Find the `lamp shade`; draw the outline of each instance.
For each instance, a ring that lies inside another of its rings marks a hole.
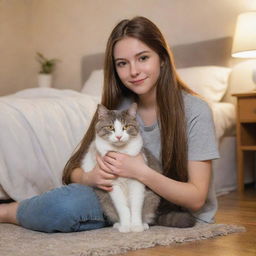
[[[249,12],[243,13],[238,16],[235,33],[233,41],[232,53],[232,57],[241,58],[256,58],[256,11],[253,11]]]

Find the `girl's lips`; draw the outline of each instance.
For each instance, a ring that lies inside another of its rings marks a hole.
[[[144,78],[142,79],[130,81],[130,83],[138,85],[136,84],[140,84],[144,82],[145,79],[146,81],[146,78]]]

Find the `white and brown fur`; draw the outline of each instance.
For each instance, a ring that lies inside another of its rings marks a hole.
[[[137,180],[119,177],[113,181],[113,189],[110,193],[96,188],[95,191],[101,203],[104,213],[110,222],[121,232],[140,232],[149,228],[149,224],[155,224],[159,218],[159,224],[167,226],[171,226],[186,227],[194,225],[194,222],[188,214],[176,216],[177,214],[170,213],[162,215],[158,218],[156,217],[157,209],[160,203],[160,197]],[[154,158],[150,152],[143,147],[143,141],[139,131],[139,126],[136,120],[137,103],[133,103],[128,110],[123,111],[111,110],[106,109],[103,105],[98,105],[98,121],[95,128],[96,132],[95,139],[90,146],[88,151],[82,161],[82,169],[88,172],[93,169],[96,164],[96,154],[98,153],[103,157],[108,151],[113,151],[135,156],[142,152],[146,163],[153,169],[161,172],[161,167],[159,162]]]

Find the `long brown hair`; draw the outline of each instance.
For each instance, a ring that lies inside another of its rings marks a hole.
[[[176,72],[172,54],[167,43],[157,26],[145,17],[136,17],[130,20],[126,19],[117,24],[113,30],[108,40],[105,53],[104,72],[104,88],[101,103],[109,109],[115,109],[121,102],[123,98],[130,95],[137,96],[124,86],[118,76],[115,67],[113,55],[113,51],[116,43],[125,37],[132,37],[137,39],[145,44],[159,55],[162,65],[156,88],[156,93],[157,111],[159,126],[161,133],[161,157],[164,175],[179,181],[187,181],[188,176],[187,171],[187,146],[186,125],[182,92],[183,90],[189,93],[193,93],[179,78]],[[94,140],[95,134],[95,125],[97,121],[96,112],[90,125],[78,149],[71,157],[64,168],[63,177],[63,183],[68,184],[71,182],[70,177],[73,169],[80,167],[80,163],[83,156],[88,150],[90,143]]]

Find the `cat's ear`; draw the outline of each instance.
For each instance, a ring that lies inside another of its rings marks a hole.
[[[101,119],[106,116],[109,110],[103,105],[102,104],[98,104],[97,108],[98,118],[99,119]]]
[[[128,110],[128,114],[134,117],[135,118],[136,117],[137,109],[137,103],[132,103]]]

